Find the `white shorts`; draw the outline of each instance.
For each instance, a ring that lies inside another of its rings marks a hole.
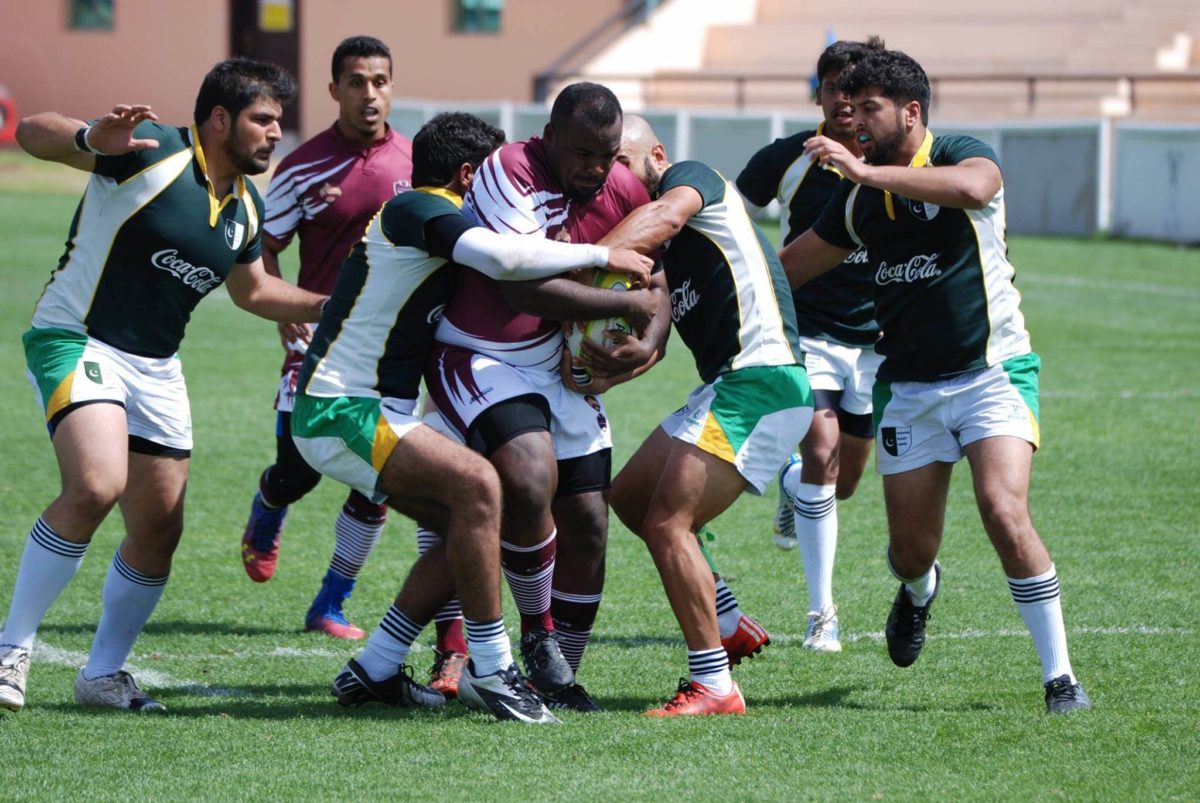
[[[298,451],[307,463],[322,474],[344,483],[378,504],[385,502],[387,497],[376,490],[379,474],[400,440],[424,422],[415,413],[417,400],[390,398],[344,397],[329,398],[315,397],[299,394],[292,411],[291,434]]]
[[[59,329],[32,329],[24,337],[28,378],[32,384],[51,431],[62,413],[75,406],[98,401],[112,402],[124,406],[129,435],[175,450],[190,451],[193,445],[190,407],[179,356],[156,358],[133,355],[82,334]]]
[[[801,337],[799,341],[801,350],[805,353],[805,367],[812,390],[841,391],[839,407],[848,413],[859,415],[872,413],[872,391],[877,371],[884,359],[871,348],[858,348],[816,338]]]
[[[492,357],[454,346],[438,345],[435,349],[430,371],[426,378],[430,394],[444,420],[466,440],[473,424],[482,412],[503,401],[532,394],[545,397],[550,409],[550,431],[557,461],[561,461],[596,453],[612,447],[611,435],[602,397],[578,394],[563,386],[558,370],[515,368]]]
[[[702,385],[691,393],[685,405],[664,419],[661,425],[667,435],[690,444],[732,464],[756,494],[762,494],[786,461],[794,445],[804,437],[813,416],[812,399],[802,368],[794,366],[754,367],[736,370],[720,375],[713,383]]]
[[[1037,374],[1040,362],[1036,354],[1028,354],[1000,365],[938,382],[909,382],[877,383],[875,399],[877,469],[880,474],[894,474],[916,469],[935,462],[954,463],[963,457],[963,446],[988,437],[1011,436],[1027,441],[1037,448],[1041,440],[1038,421]]]

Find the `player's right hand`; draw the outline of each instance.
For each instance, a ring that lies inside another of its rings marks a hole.
[[[658,300],[656,294],[648,289],[634,289],[623,294],[624,300],[628,303],[629,307],[624,316],[636,332],[643,332],[658,311]]]
[[[636,286],[645,287],[649,285],[650,277],[654,262],[650,258],[631,250],[620,248],[611,248],[609,252],[609,258],[606,269],[612,272],[621,273],[630,276]]]
[[[280,337],[281,344],[285,351],[293,351],[291,343],[298,342],[303,343],[307,345],[311,340],[312,334],[312,330],[309,324],[303,323],[278,323],[277,327]]]
[[[136,139],[132,137],[133,131],[140,122],[147,120],[157,121],[157,117],[148,105],[118,105],[109,113],[98,119],[87,133],[87,142],[93,148],[104,154],[112,156],[158,147],[159,143],[152,139]]]

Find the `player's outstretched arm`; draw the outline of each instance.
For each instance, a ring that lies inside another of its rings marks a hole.
[[[536,280],[581,268],[599,267],[627,274],[643,285],[647,284],[653,263],[647,258],[627,250],[613,249],[594,245],[565,243],[537,237],[502,235],[482,227],[474,227],[462,233],[455,243],[452,256],[455,262],[474,268],[494,279],[514,281]]]
[[[226,286],[230,296],[237,306],[250,312],[273,321],[298,323],[319,321],[323,305],[327,297],[295,286],[279,278],[269,275],[263,267],[263,262],[261,258],[249,263],[238,263],[233,266],[226,280]]]
[[[778,253],[792,288],[797,288],[841,263],[852,251],[827,242],[810,228]]]
[[[704,199],[693,187],[681,185],[670,189],[659,198],[634,210],[599,242],[611,248],[626,248],[646,254],[654,251],[680,232],[689,219],[703,209]]]
[[[625,317],[635,330],[643,331],[657,313],[659,303],[655,293],[648,289],[637,289],[621,292],[588,286],[566,277],[556,277],[532,282],[507,282],[500,285],[507,302],[512,309],[559,322],[595,320],[612,317]]]
[[[582,352],[594,377],[610,379],[610,384],[618,384],[641,375],[664,357],[671,327],[669,291],[666,284],[665,273],[659,271],[652,279],[650,288],[658,300],[658,309],[650,323],[637,336],[610,330],[606,334],[618,343],[611,351],[585,337],[581,344]]]
[[[52,112],[41,113],[23,119],[18,126],[15,138],[25,151],[40,159],[59,162],[89,172],[95,167],[95,155],[120,155],[134,151],[158,147],[158,142],[151,139],[138,139],[133,137],[133,131],[141,121],[158,119],[147,105],[120,105],[88,127],[86,122]],[[80,136],[81,129],[87,129]]]

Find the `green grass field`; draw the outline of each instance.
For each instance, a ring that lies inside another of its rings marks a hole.
[[[979,522],[964,464],[952,486],[942,560],[947,573],[922,659],[909,670],[896,669],[887,659],[880,632],[896,586],[884,567],[885,524],[878,478],[869,473],[856,497],[840,507],[841,541],[835,584],[846,649],[841,655],[816,655],[800,649],[807,602],[798,555],[776,551],[767,535],[775,499],[745,497],[716,523],[718,560],[743,604],[774,636],[763,656],[735,670],[751,708],[746,716],[682,721],[648,721],[639,712],[664,700],[686,669],[684,647],[644,546],[614,520],[610,534],[609,587],[580,678],[606,710],[596,716],[565,715],[562,728],[528,728],[498,724],[451,703],[441,712],[339,709],[328,693],[330,679],[357,647],[302,632],[303,614],[332,551],[332,522],[345,490],[329,481],[292,509],[276,579],[260,587],[243,576],[237,545],[258,474],[273,456],[272,398],[280,354],[272,325],[237,310],[220,291],[198,308],[184,345],[196,436],[186,533],[165,595],[131,657],[132,668],[171,710],[162,719],[83,710],[72,703],[72,678],[84,660],[99,613],[101,584],[122,529],[115,515],[102,527],[78,576],[50,611],[38,636],[25,711],[0,718],[0,772],[6,798],[580,799],[1182,799],[1200,797],[1200,597],[1197,593],[1200,450],[1200,251],[1148,244],[1015,238],[1011,250],[1035,347],[1043,355],[1042,449],[1035,462],[1032,501],[1035,520],[1057,561],[1074,664],[1096,709],[1064,719],[1044,715],[1037,658]],[[0,433],[0,611],[6,610],[27,530],[59,487],[52,455],[24,371],[20,340],[39,290],[58,258],[77,197],[18,161],[0,161],[0,387],[10,419]],[[665,366],[610,395],[617,465],[697,381],[679,342]],[[416,555],[414,525],[395,515],[348,608],[359,625],[372,629]],[[410,658],[422,673],[433,657],[425,640]]]

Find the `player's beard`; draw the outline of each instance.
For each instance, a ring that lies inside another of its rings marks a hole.
[[[238,134],[235,126],[230,132],[229,136],[224,144],[223,149],[226,156],[239,172],[246,175],[257,175],[266,171],[269,167],[269,157],[261,162],[256,159],[256,151],[248,148]]]
[[[662,172],[656,170],[654,164],[649,155],[643,157],[644,159],[644,170],[647,177],[647,189],[650,196],[655,198],[661,184]]]
[[[888,165],[893,163],[906,138],[903,121],[898,111],[895,129],[889,134],[883,138],[873,137],[872,146],[869,153],[864,155],[865,161],[872,165]]]

